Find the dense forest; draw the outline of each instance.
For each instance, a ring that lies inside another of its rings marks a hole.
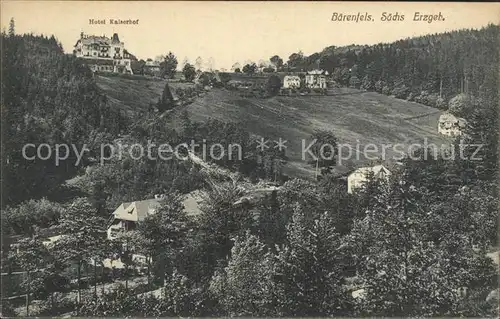
[[[25,199],[53,195],[60,191],[59,186],[63,181],[74,174],[77,168],[70,164],[57,167],[53,161],[26,161],[22,156],[22,147],[28,143],[36,144],[47,143],[53,147],[57,144],[77,145],[80,149],[85,143],[90,148],[99,143],[110,141],[123,129],[126,120],[119,113],[108,106],[104,95],[99,93],[90,70],[73,57],[63,53],[62,47],[53,36],[49,38],[43,36],[25,35],[2,36],[2,130],[3,142],[2,146],[3,172],[3,182],[6,187],[2,187],[2,205],[17,203]],[[50,155],[46,150],[43,156]],[[75,154],[70,154],[70,158],[74,158]]]
[[[441,98],[447,106],[454,96],[464,93],[460,108],[468,120],[467,135],[455,142],[456,149],[465,143],[482,145],[480,162],[466,158],[407,158],[395,169],[388,183],[373,178],[358,192],[351,194],[327,169],[318,181],[290,180],[280,174],[280,165],[286,165],[285,153],[256,153],[253,139],[238,124],[213,121],[194,123],[184,114],[180,130],[169,127],[167,117],[151,111],[141,118],[131,119],[112,108],[96,84],[89,69],[73,57],[65,54],[54,36],[16,35],[12,23],[10,33],[2,35],[2,272],[27,272],[19,287],[2,286],[2,297],[10,293],[28,293],[27,308],[33,316],[72,314],[86,316],[497,316],[497,301],[490,297],[498,285],[494,263],[486,254],[495,248],[498,210],[497,175],[498,147],[498,26],[489,26],[479,31],[467,30],[398,41],[388,45],[326,49],[315,58],[339,83],[381,91],[416,100]],[[208,176],[198,164],[178,159],[169,161],[135,160],[130,156],[100,163],[99,144],[164,142],[181,143],[200,138],[227,144],[238,143],[247,151],[244,161],[236,163],[225,157],[212,163],[233,173],[229,176]],[[155,194],[167,194],[159,210],[112,243],[104,238],[109,213],[122,203],[150,198]],[[87,145],[90,150],[76,168],[74,154],[59,166],[53,161],[28,161],[22,158],[22,146],[27,143]],[[236,205],[246,193],[245,185],[269,180],[280,187],[257,202]],[[207,193],[200,215],[190,216],[182,208],[181,195],[200,189]],[[140,276],[133,271],[132,254],[148,256],[147,284],[131,287],[132,279]],[[125,271],[111,276],[98,270],[104,258],[120,256],[126,265]],[[42,244],[44,230],[67,235],[49,247]],[[19,315],[19,304],[2,299],[2,315]],[[105,293],[97,287],[113,281],[126,283]],[[30,298],[38,301],[36,310],[29,310]],[[140,293],[160,289],[161,296]],[[70,290],[78,290],[78,298],[68,297]],[[13,237],[22,237],[11,250]]]

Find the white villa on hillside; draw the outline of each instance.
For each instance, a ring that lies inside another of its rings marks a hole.
[[[144,70],[145,75],[158,76],[160,75],[161,66],[160,68],[160,61],[153,60],[150,58],[149,58],[145,61]]]
[[[305,81],[306,87],[314,89],[317,88],[323,89],[327,88],[326,76],[329,73],[322,70],[315,69],[317,70],[308,71],[306,74],[305,79]]]
[[[392,173],[388,169],[382,165],[378,165],[371,167],[364,167],[357,169],[348,176],[347,181],[348,193],[354,193],[355,189],[360,187],[367,182],[370,175],[373,174],[374,178],[382,179],[387,180]]]
[[[467,123],[465,119],[457,117],[450,113],[443,113],[439,118],[438,129],[438,133],[449,136],[458,136],[462,135],[463,131],[465,128]]]
[[[283,88],[289,89],[287,88],[292,88],[296,89],[300,87],[301,81],[300,77],[298,76],[290,75],[286,75],[283,80]]]
[[[133,74],[131,67],[131,61],[137,58],[128,52],[124,47],[124,43],[120,41],[117,33],[114,33],[111,38],[104,36],[86,35],[82,32],[74,47],[73,53],[76,57],[84,59],[87,65],[94,71],[121,73]]]

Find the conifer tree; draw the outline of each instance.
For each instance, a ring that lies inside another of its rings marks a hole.
[[[278,295],[278,304],[281,313],[286,316],[318,316],[343,315],[348,308],[346,294],[342,286],[342,279],[344,268],[341,261],[342,257],[340,237],[337,232],[328,213],[324,213],[318,218],[311,218],[297,205],[291,222],[287,229],[287,243],[278,253],[276,260],[276,280]]]
[[[9,37],[13,37],[15,34],[15,22],[13,16],[10,20],[9,25],[9,32],[8,30]]]
[[[166,83],[161,97],[158,101],[157,106],[159,112],[162,113],[167,110],[173,109],[174,105],[174,99],[168,83]]]

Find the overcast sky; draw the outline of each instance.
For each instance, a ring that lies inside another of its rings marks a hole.
[[[1,27],[8,29],[9,18],[14,17],[16,24],[16,33],[30,32],[47,35],[54,34],[63,45],[66,52],[71,52],[72,48],[82,31],[87,34],[111,36],[115,31],[130,52],[144,59],[173,51],[180,63],[187,57],[192,64],[199,55],[206,61],[213,56],[216,68],[230,68],[234,62],[257,61],[278,54],[286,61],[289,55],[300,50],[309,55],[331,45],[370,44],[389,42],[403,38],[466,28],[479,28],[490,23],[498,24],[500,20],[500,3],[357,3],[259,2],[108,2],[8,1],[2,0]],[[371,14],[375,21],[369,22],[331,22],[333,12],[352,14]],[[108,25],[89,25],[90,19],[139,19],[139,25]],[[424,13],[442,14],[446,20],[431,23],[411,21],[416,11]],[[383,12],[405,15],[405,20],[401,22],[381,22],[380,18]]]

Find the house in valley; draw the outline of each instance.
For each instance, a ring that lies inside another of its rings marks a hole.
[[[348,175],[347,180],[347,187],[348,193],[353,193],[356,189],[362,187],[369,179],[371,175],[374,178],[385,180],[387,181],[392,174],[385,166],[381,165],[377,165],[372,167],[365,167],[359,168],[354,171]]]
[[[317,70],[308,71],[305,76],[305,84],[307,88],[316,89],[326,89],[327,87],[327,83],[326,76],[329,73],[322,70],[315,69]]]
[[[120,233],[137,229],[138,224],[146,218],[146,217],[156,213],[162,203],[163,197],[158,195],[151,199],[143,200],[125,203],[122,203],[112,214],[107,231],[107,239],[116,239]],[[185,212],[190,215],[195,215],[201,212],[199,205],[203,200],[202,194],[198,191],[195,191],[188,194],[184,195],[183,202]]]
[[[107,235],[108,239],[115,239],[120,232],[134,230],[136,229],[138,222],[142,221],[148,216],[155,213],[157,208],[160,206],[160,198],[156,198],[152,199],[131,202],[127,203],[122,203],[112,214],[112,218],[111,225],[108,226]]]
[[[68,235],[64,235],[58,234],[60,235],[56,235],[45,238],[42,242],[43,245],[47,247],[51,247],[49,246],[53,245],[62,238]]]
[[[467,123],[465,119],[457,117],[450,113],[444,113],[439,117],[438,128],[438,133],[449,136],[453,137],[462,135],[462,134],[466,127]]]
[[[86,35],[82,32],[73,49],[74,56],[82,59],[89,66],[92,71],[132,74],[131,62],[137,60],[135,56],[129,53],[124,47],[124,43],[120,41],[117,33],[114,33],[112,37],[109,38],[105,36]]]
[[[283,79],[283,88],[288,89],[296,89],[300,88],[301,82],[301,80],[299,76],[293,75],[285,75]]]

